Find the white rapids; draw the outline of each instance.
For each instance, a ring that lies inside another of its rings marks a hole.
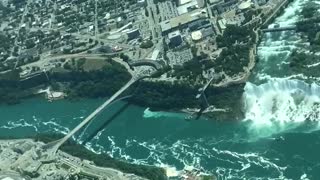
[[[279,79],[273,79],[264,84],[259,85],[255,85],[251,83],[247,83],[245,87],[245,92],[243,97],[245,117],[245,121],[251,122],[251,128],[249,129],[254,135],[267,136],[281,132],[293,128],[295,128],[307,121],[312,121],[318,123],[320,115],[320,86],[314,83],[311,85],[299,80]]]
[[[302,122],[307,119],[313,121],[317,121],[320,116],[320,86],[314,83],[310,85],[298,80],[276,79],[277,80],[272,80],[267,83],[258,86],[250,83],[246,84],[245,90],[244,99],[246,115],[246,119],[256,120],[254,121],[261,124],[270,125],[274,119],[281,122]]]

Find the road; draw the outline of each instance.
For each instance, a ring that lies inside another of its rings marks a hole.
[[[32,0],[27,0],[21,20],[19,24],[19,28],[17,29],[20,29],[24,23],[25,19],[25,17],[28,13],[29,11],[29,7],[28,7],[31,1]],[[14,41],[15,46],[18,46],[18,53],[19,55],[21,51],[21,47],[22,46],[18,45],[18,41],[19,37],[18,39],[19,36],[15,38],[15,43]],[[19,61],[19,60],[17,60],[15,64],[14,68],[15,70],[18,65]],[[28,24],[27,26],[26,24],[25,28],[27,29]]]
[[[150,4],[152,0],[148,0],[147,2],[148,6],[146,8],[147,12],[148,10],[148,15],[147,19],[148,19],[149,26],[153,40],[154,39],[156,38],[156,32],[154,26],[155,26],[152,16],[152,12]]]
[[[99,42],[102,42],[111,46],[118,46],[123,48],[130,49],[134,48],[138,49],[141,47],[137,46],[133,46],[121,43],[118,43],[113,40],[104,39],[99,37],[100,36],[96,36],[98,37],[90,35],[75,33],[68,33],[64,31],[59,30],[56,28],[37,28],[33,27],[32,30],[50,31],[59,31],[61,35],[70,35],[76,37],[80,39],[92,39]]]
[[[55,24],[55,18],[57,17],[55,17],[57,9],[57,0],[55,0],[53,6],[53,11],[50,16],[51,16],[50,21],[50,25],[49,26],[51,30],[53,27],[54,22]]]
[[[148,7],[147,5],[146,10],[148,11],[149,17],[147,17],[149,23],[149,27],[151,30],[153,41],[156,42],[161,35],[161,29],[159,23],[160,16],[157,13],[157,5],[152,1],[154,0],[147,0]]]
[[[97,39],[99,33],[98,24],[98,11],[97,13],[98,6],[97,8],[98,5],[97,4],[98,0],[95,0],[95,15],[94,22],[95,30],[94,34]]]
[[[25,69],[30,68],[34,66],[37,66],[41,68],[45,68],[47,64],[49,64],[50,61],[61,59],[76,58],[82,58],[91,59],[104,60],[108,58],[103,56],[107,55],[105,54],[66,54],[64,55],[58,55],[45,57],[41,60],[34,62],[21,66],[22,69]],[[113,58],[111,59],[119,63],[124,66],[131,75],[135,74],[134,73],[127,63],[123,61],[119,58]]]

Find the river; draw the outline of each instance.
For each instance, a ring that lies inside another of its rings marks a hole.
[[[289,72],[288,57],[293,50],[307,48],[306,43],[301,40],[299,35],[292,32],[265,33],[258,50],[259,62],[255,68],[250,80],[246,85],[243,97],[246,118],[241,121],[219,122],[203,118],[198,120],[190,121],[185,120],[185,114],[162,112],[153,112],[146,108],[130,105],[120,101],[115,103],[98,116],[95,120],[86,127],[85,132],[76,135],[77,142],[84,142],[85,146],[96,153],[107,153],[113,157],[122,159],[133,163],[155,165],[166,168],[170,176],[175,176],[185,169],[189,170],[196,169],[205,174],[215,174],[221,179],[320,179],[320,124],[318,123],[320,110],[319,103],[320,101],[318,79],[313,77],[307,77],[302,74],[293,74]],[[29,99],[18,105],[10,106],[0,106],[1,119],[0,124],[0,136],[6,136],[23,137],[43,133],[54,132],[67,133],[104,101],[104,99],[86,100],[71,102],[63,100],[48,102],[40,98]],[[295,0],[275,22],[281,25],[291,25],[299,19],[298,12],[306,1],[302,0]],[[306,84],[307,80],[313,80],[311,84]]]

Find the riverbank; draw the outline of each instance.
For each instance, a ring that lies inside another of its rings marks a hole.
[[[98,71],[84,72],[78,64],[74,65],[81,71],[68,71],[60,69],[56,72],[49,74],[51,80],[49,81],[44,77],[39,77],[22,82],[10,82],[14,84],[10,89],[6,88],[2,90],[7,92],[13,89],[17,89],[12,95],[3,93],[4,98],[1,102],[9,101],[10,104],[17,103],[20,98],[24,97],[24,95],[19,96],[19,90],[26,89],[30,86],[44,84],[56,86],[63,85],[57,88],[67,94],[69,99],[86,98],[94,98],[109,97],[121,87],[129,79],[133,72],[131,68],[123,61],[118,58],[114,60],[106,60],[108,64],[107,68]],[[203,102],[195,97],[200,86],[193,87],[189,82],[182,83],[176,82],[141,82],[140,85],[134,87],[125,94],[134,96],[127,101],[141,106],[170,111],[179,111],[188,108],[202,108]],[[258,30],[254,30],[254,39],[252,39],[253,44],[249,46],[248,57],[248,63],[244,69],[244,72],[232,78],[225,74],[225,80],[211,85],[210,90],[206,91],[208,98],[209,105],[216,107],[218,109],[229,109],[228,114],[221,116],[223,111],[209,113],[212,118],[219,119],[240,119],[244,117],[242,110],[242,106],[241,101],[244,85],[247,81],[256,62],[256,47],[259,40]],[[279,13],[282,8],[287,3],[282,3],[272,15],[274,16]],[[59,58],[71,58],[76,56],[70,55],[66,55]],[[1,88],[0,90],[0,101],[1,99]],[[51,60],[49,56],[47,60]],[[15,101],[11,102],[13,98]]]
[[[83,146],[71,140],[70,140],[61,146],[61,150],[73,156],[89,160],[93,162],[98,166],[112,168],[119,170],[125,173],[131,173],[144,178],[151,179],[163,180],[167,179],[165,170],[161,168],[152,166],[146,166],[142,165],[132,164],[119,160],[112,158],[106,154],[96,154],[90,151]],[[64,136],[61,134],[39,134],[32,138],[36,140],[36,141],[40,141],[46,143],[52,142],[56,140],[60,139]]]
[[[198,90],[202,86],[192,87],[188,84],[177,84],[162,82],[153,83],[151,82],[140,82],[133,96],[128,101],[132,103],[138,105],[142,107],[149,107],[153,111],[159,111],[180,112],[184,109],[191,108],[200,109],[206,106],[205,102],[201,98],[199,99],[196,98],[196,94],[198,94]],[[245,84],[235,84],[225,87],[216,88],[211,86],[206,89],[205,94],[208,102],[210,106],[213,106],[218,109],[225,109],[229,110],[226,113],[221,111],[217,112],[218,111],[207,113],[206,112],[206,116],[208,116],[214,120],[223,120],[227,121],[239,119],[243,118],[243,111],[241,101],[243,92],[243,88]]]
[[[148,165],[152,165],[166,169],[171,176],[185,174],[178,165],[176,170],[180,173],[173,172],[173,167],[167,166],[159,161],[156,163],[148,163],[149,160],[156,158],[150,153],[150,159],[147,158],[149,155],[147,151],[149,149],[143,147],[143,142],[140,138],[144,138],[153,137],[157,138],[158,136],[167,135],[168,132],[179,132],[171,130],[174,128],[181,129],[187,125],[190,128],[194,128],[204,123],[209,123],[205,126],[210,128],[209,124],[215,123],[202,120],[196,121],[185,121],[183,115],[174,113],[160,112],[148,112],[143,108],[132,105],[128,106],[124,111],[122,107],[127,103],[121,102],[117,102],[99,116],[82,132],[75,136],[79,144],[93,152],[99,154],[107,154],[117,159],[135,164]],[[56,133],[67,133],[85,118],[94,109],[103,101],[103,99],[97,100],[82,100],[79,102],[72,102],[65,100],[55,101],[50,103],[40,98],[28,100],[21,104],[13,106],[1,106],[0,111],[3,116],[3,120],[0,124],[1,135],[5,134],[17,137],[30,137],[30,135],[37,133],[41,134]],[[202,173],[198,176],[216,174],[197,170],[191,174]],[[144,162],[131,160],[133,157],[144,159]],[[115,145],[109,144],[109,141],[115,138]],[[136,145],[132,139],[135,139],[140,143]],[[125,157],[120,154],[131,153]],[[186,170],[193,171],[192,168],[186,168]],[[179,160],[183,161],[184,158],[180,156]],[[18,133],[10,134],[15,131],[19,131]],[[101,149],[102,146],[110,149]],[[113,147],[121,145],[121,148]],[[119,142],[118,138],[124,139]],[[171,163],[165,162],[169,165]]]
[[[131,76],[121,66],[114,64],[115,65],[100,70],[88,72],[79,71],[61,72],[48,72],[51,82],[48,82],[46,76],[38,76],[32,79],[29,79],[23,82],[11,80],[12,86],[16,92],[14,97],[18,100],[28,96],[21,95],[22,89],[28,89],[29,86],[34,86],[39,87],[29,92],[29,95],[37,94],[38,89],[45,89],[50,86],[51,86],[54,91],[63,92],[67,95],[67,100],[75,100],[85,98],[97,98],[110,97],[124,85]],[[129,102],[144,107],[150,107],[154,109],[166,111],[177,111],[181,112],[181,109],[190,108],[200,108],[203,101],[196,98],[196,95],[200,86],[193,87],[189,84],[185,83],[169,82],[155,82],[141,81],[128,89],[122,96],[124,97],[128,96],[131,97],[125,100]],[[244,84],[239,84],[219,88],[209,87],[206,91],[208,102],[213,106],[220,109],[232,109],[228,113],[228,118],[224,120],[238,119],[238,117],[242,117],[240,102]],[[216,119],[225,119],[220,117],[212,115]],[[9,95],[4,92],[3,97],[7,97]],[[10,84],[8,85],[2,87],[10,87]],[[4,103],[7,101],[2,101],[0,102]]]
[[[135,165],[111,158],[107,155],[102,154],[98,155],[93,153],[81,146],[71,142],[69,142],[62,146],[60,151],[56,152],[55,161],[44,164],[41,161],[41,151],[37,151],[44,145],[43,142],[47,143],[57,139],[60,136],[54,135],[38,135],[32,138],[16,139],[0,138],[0,148],[1,146],[0,157],[1,161],[9,163],[11,165],[1,166],[0,164],[1,171],[8,170],[15,171],[22,167],[22,171],[16,171],[16,175],[27,178],[38,179],[46,179],[51,177],[56,178],[64,176],[71,178],[91,178],[124,179],[141,179],[139,180],[148,179],[152,179],[163,180],[167,179],[164,169],[150,166]],[[31,157],[27,154],[33,154],[34,153],[38,154]],[[58,169],[55,171],[51,171],[56,168]],[[6,154],[1,152],[6,152]]]

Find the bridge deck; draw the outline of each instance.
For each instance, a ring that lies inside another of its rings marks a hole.
[[[56,142],[52,147],[54,153],[58,150],[60,146],[64,143],[70,138],[83,127],[92,120],[103,110],[111,103],[123,92],[133,84],[137,81],[141,79],[142,78],[133,78],[119,90],[111,97],[100,106],[86,118],[77,126],[65,136],[61,139]]]

